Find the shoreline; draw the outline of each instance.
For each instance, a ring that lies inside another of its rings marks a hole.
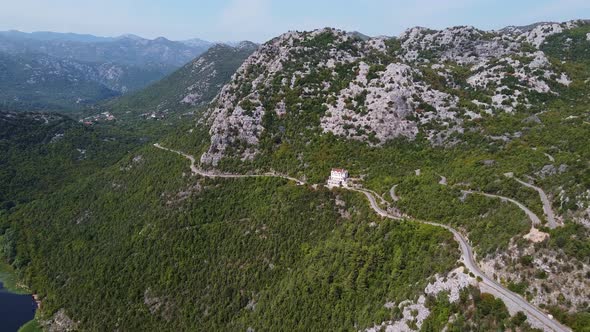
[[[41,303],[37,295],[32,293],[27,286],[19,283],[16,275],[16,271],[9,264],[2,260],[0,262],[0,283],[2,286],[0,289],[4,292],[17,295],[30,296],[35,304],[35,310],[33,318],[19,327],[18,332],[33,332],[42,331],[42,330],[37,320],[37,316]]]
[[[9,264],[2,260],[0,262],[0,281],[3,285],[3,289],[11,293],[21,295],[32,295],[31,292],[26,285],[20,284],[16,275],[16,271]]]

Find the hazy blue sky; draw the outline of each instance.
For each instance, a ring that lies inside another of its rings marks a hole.
[[[471,25],[485,29],[501,28],[507,25],[523,25],[539,21],[562,21],[577,18],[590,18],[590,0],[396,0],[246,0],[22,0],[0,0],[0,30],[16,29],[24,31],[50,31],[88,33],[106,36],[114,36],[126,33],[131,33],[151,38],[161,36],[176,40],[197,37],[210,40],[243,40],[264,41],[289,30],[307,30],[328,26],[349,30],[356,30],[369,35],[397,35],[406,28],[418,25],[435,28],[442,28],[454,25]]]

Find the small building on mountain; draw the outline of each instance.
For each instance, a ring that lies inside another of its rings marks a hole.
[[[328,187],[346,187],[348,184],[348,177],[349,175],[347,170],[338,168],[336,168],[331,170],[331,173],[329,178],[327,182]]]

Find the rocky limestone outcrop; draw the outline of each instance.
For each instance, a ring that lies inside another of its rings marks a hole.
[[[485,273],[506,284],[525,284],[525,291],[530,297],[530,301],[535,305],[558,305],[571,312],[585,309],[590,293],[590,281],[587,277],[590,273],[590,265],[566,255],[562,252],[531,243],[523,247],[519,247],[513,242],[506,251],[485,258],[480,262],[480,266]]]
[[[563,23],[544,23],[527,28],[511,27],[497,31],[484,31],[465,26],[436,30],[418,27],[406,30],[397,38],[362,38],[344,31],[328,28],[307,32],[289,32],[274,39],[263,45],[246,60],[223,89],[199,123],[209,125],[210,147],[201,157],[201,163],[215,165],[226,155],[245,160],[256,158],[258,145],[268,128],[264,125],[265,119],[299,117],[303,114],[319,115],[319,122],[306,123],[306,128],[314,134],[329,134],[379,145],[398,137],[415,138],[421,131],[434,144],[452,144],[453,133],[462,133],[465,122],[500,112],[514,112],[536,106],[529,96],[541,94],[557,96],[562,88],[570,85],[571,79],[568,74],[554,66],[541,49],[546,39],[550,36],[587,23],[582,20]],[[465,95],[477,96],[465,101]]]
[[[477,285],[476,279],[465,273],[464,268],[460,267],[448,273],[446,276],[435,275],[435,281],[428,284],[416,301],[408,300],[403,301],[398,304],[391,302],[386,302],[383,307],[390,309],[397,307],[402,311],[402,315],[401,319],[394,321],[386,321],[365,330],[365,332],[369,332],[386,331],[390,332],[405,331],[416,331],[410,326],[415,325],[419,331],[423,323],[430,315],[430,311],[426,306],[426,295],[435,297],[442,292],[447,292],[449,303],[458,302],[460,291],[468,287]]]
[[[328,110],[321,120],[321,125],[324,132],[331,132],[339,136],[366,141],[371,137],[375,137],[377,143],[383,143],[390,139],[401,136],[412,138],[418,133],[417,122],[406,119],[414,110],[420,110],[420,122],[429,122],[434,119],[443,121],[448,120],[455,122],[455,113],[449,111],[452,107],[456,107],[457,98],[446,93],[434,89],[419,81],[415,82],[415,78],[419,73],[406,64],[398,63],[389,64],[376,78],[368,80],[369,66],[361,61],[356,79],[350,83],[349,87],[340,91],[335,102],[327,105]],[[419,109],[422,103],[430,104],[436,111]],[[362,102],[357,101],[362,95]]]
[[[43,321],[40,322],[44,329],[49,332],[63,332],[76,331],[79,325],[69,317],[66,313],[65,309],[63,308],[57,311],[49,320]]]
[[[144,293],[144,303],[148,308],[152,315],[158,315],[167,321],[170,321],[172,318],[174,307],[172,301],[168,297],[164,296],[157,296],[154,291],[148,288]]]

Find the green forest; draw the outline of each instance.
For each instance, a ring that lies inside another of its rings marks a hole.
[[[588,87],[590,76],[587,49],[581,46],[588,26],[549,37],[542,47],[553,63],[573,78],[570,88],[540,99],[529,109],[490,115],[465,123],[464,131],[455,133],[453,144],[433,145],[422,132],[413,140],[398,138],[377,146],[375,136],[366,141],[346,140],[320,130],[320,120],[326,111],[326,91],[310,96],[304,92],[330,78],[330,89],[338,90],[350,84],[358,62],[335,67],[335,76],[325,69],[311,69],[306,77],[294,79],[290,89],[281,90],[279,83],[306,60],[322,57],[335,38],[327,32],[303,43],[304,53],[301,64],[284,63],[285,74],[260,92],[262,105],[270,110],[284,97],[287,116],[266,111],[256,157],[249,161],[236,156],[246,147],[240,142],[230,146],[218,170],[238,174],[259,174],[274,170],[306,181],[305,186],[274,177],[215,179],[192,175],[187,158],[153,147],[154,142],[198,157],[209,148],[211,134],[206,119],[207,107],[175,106],[163,119],[144,119],[140,113],[159,108],[159,95],[178,96],[177,80],[190,80],[183,71],[139,93],[99,106],[116,114],[118,120],[86,125],[70,118],[52,113],[0,112],[0,253],[12,278],[40,297],[42,304],[35,320],[23,329],[35,330],[60,311],[71,317],[74,330],[92,331],[279,330],[311,331],[320,330],[358,331],[403,318],[402,301],[417,301],[428,284],[458,268],[469,274],[459,260],[460,250],[450,231],[415,221],[432,221],[452,226],[468,237],[479,259],[502,253],[512,246],[520,250],[532,245],[522,238],[531,228],[531,220],[515,204],[476,194],[463,194],[462,189],[499,195],[520,201],[542,219],[539,229],[550,237],[532,247],[557,252],[560,258],[590,265],[590,230],[572,221],[577,199],[590,188],[590,121]],[[522,312],[511,316],[503,302],[471,285],[462,289],[458,301],[450,303],[447,292],[427,296],[424,304],[430,313],[419,329],[417,316],[408,324],[418,331],[533,331]],[[323,187],[332,167],[344,168],[366,188],[374,191],[391,205],[410,217],[399,221],[376,215],[362,193]],[[570,311],[571,304],[563,301],[542,307],[575,331],[590,331],[590,307]],[[539,194],[505,174],[536,183],[551,195],[554,209],[563,219],[564,227],[548,228]],[[402,46],[388,40],[389,53],[372,54],[369,75],[377,75],[387,63],[398,60],[394,50]],[[505,287],[530,299],[526,281],[502,281]],[[422,79],[442,90],[448,89],[425,64]],[[454,63],[450,75],[465,77],[470,68]],[[464,87],[461,97],[465,105],[480,92]],[[231,57],[222,68],[226,76],[239,62]],[[510,264],[532,265],[533,257],[524,255]],[[338,46],[357,52],[357,38]],[[243,79],[256,79],[258,68],[250,66]],[[548,176],[538,173],[550,163],[557,170]],[[574,46],[565,50],[557,46],[569,37]],[[546,281],[547,274],[539,269],[533,278]],[[394,184],[400,200],[394,201],[389,193]],[[253,104],[243,103],[244,111],[251,111]],[[504,135],[511,139],[499,140],[491,138]]]

